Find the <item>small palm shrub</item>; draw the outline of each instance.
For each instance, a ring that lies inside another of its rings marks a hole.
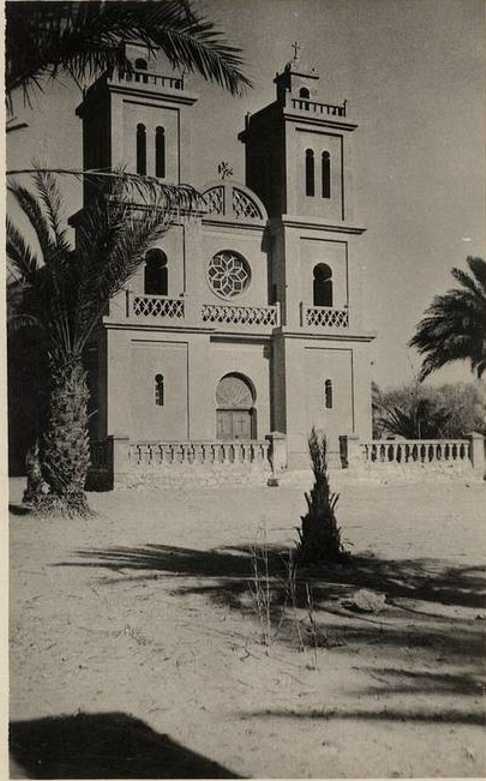
[[[298,564],[310,565],[331,562],[341,561],[349,557],[341,541],[341,532],[336,520],[335,509],[340,495],[331,492],[327,469],[327,443],[325,435],[319,435],[313,427],[308,443],[314,477],[314,484],[309,494],[305,494],[308,509],[306,515],[301,517],[301,527],[298,531],[299,535],[296,560]]]

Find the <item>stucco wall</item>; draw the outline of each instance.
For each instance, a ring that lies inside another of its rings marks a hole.
[[[316,217],[334,222],[343,220],[342,165],[342,135],[314,126],[311,131],[305,126],[287,124],[287,155],[288,189],[287,205],[288,213]],[[314,151],[315,189],[315,196],[306,196],[305,183],[305,153],[308,148]],[[321,154],[325,151],[329,152],[331,163],[331,198],[322,198]]]
[[[257,439],[263,439],[270,431],[270,347],[258,343],[250,344],[223,341],[210,343],[210,365],[206,380],[209,385],[211,397],[213,427],[213,437],[216,437],[216,392],[217,386],[222,377],[229,373],[237,373],[248,379],[255,392],[255,400],[254,405],[257,417]]]
[[[266,305],[268,301],[268,280],[269,274],[267,254],[262,248],[263,240],[263,231],[238,230],[237,228],[217,229],[203,228],[201,246],[201,280],[202,286],[198,293],[201,303],[220,303],[224,301],[236,305]],[[241,294],[230,299],[223,299],[210,288],[207,276],[208,265],[212,256],[223,250],[233,250],[244,256],[251,268],[251,280],[247,289]]]
[[[188,362],[188,346],[186,342],[176,342],[164,341],[161,337],[160,341],[133,340],[131,346],[131,384],[130,389],[132,420],[132,435],[135,439],[166,440],[186,439],[188,437],[187,392]],[[155,403],[155,378],[159,373],[164,379],[164,403],[161,407]]]
[[[158,125],[165,129],[166,173],[165,180],[173,182],[180,182],[179,151],[179,108],[166,106],[162,107],[146,105],[146,101],[132,97],[128,100],[123,100],[123,157],[129,170],[136,171],[136,144],[137,126],[140,122],[146,126],[146,148],[147,174],[155,177],[155,130]]]

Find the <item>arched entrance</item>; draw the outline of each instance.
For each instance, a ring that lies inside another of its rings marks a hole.
[[[216,413],[217,429],[217,439],[222,440],[248,440],[256,438],[256,411],[254,407],[254,393],[250,384],[243,376],[236,374],[228,374],[221,379],[216,390],[216,397],[217,409]]]

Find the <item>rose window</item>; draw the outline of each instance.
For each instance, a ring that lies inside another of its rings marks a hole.
[[[225,250],[216,254],[211,260],[209,264],[208,275],[210,286],[215,293],[226,298],[234,297],[240,294],[246,290],[250,282],[251,276],[250,268],[244,257],[235,252]]]

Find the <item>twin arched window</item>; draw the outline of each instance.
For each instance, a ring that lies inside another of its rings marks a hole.
[[[144,292],[148,295],[157,295],[168,296],[168,270],[167,266],[168,262],[166,254],[161,249],[151,249],[146,254],[145,259],[144,282]]]
[[[315,196],[315,168],[314,151],[308,148],[305,153],[305,188],[306,196],[312,197]],[[327,199],[331,197],[331,164],[329,152],[324,151],[321,156],[321,191],[322,197]]]
[[[138,174],[143,176],[147,175],[147,140],[146,127],[142,122],[137,125],[136,140],[136,169]],[[163,127],[158,126],[155,131],[155,175],[160,178],[165,178],[166,174],[166,146],[165,131]]]
[[[307,87],[302,87],[299,92],[299,97],[304,99],[308,99],[310,98],[310,94],[309,89],[305,88]]]
[[[320,263],[314,267],[313,276],[313,306],[332,307],[333,305],[333,293],[332,270],[326,263]]]

